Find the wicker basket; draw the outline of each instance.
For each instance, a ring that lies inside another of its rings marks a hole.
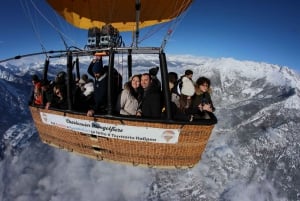
[[[53,146],[57,147],[99,160],[107,160],[122,163],[152,167],[163,168],[188,168],[192,167],[200,161],[201,155],[205,148],[211,133],[214,125],[200,125],[168,123],[152,122],[116,119],[112,117],[88,117],[84,115],[70,113],[51,110],[47,110],[30,106],[32,116],[40,137],[43,142]],[[179,131],[179,136],[176,143],[160,143],[144,141],[137,141],[105,137],[72,130],[70,129],[45,123],[42,119],[41,113],[45,113],[75,119],[79,121],[90,121],[116,125],[121,125],[139,128],[156,128],[168,130],[174,129]]]

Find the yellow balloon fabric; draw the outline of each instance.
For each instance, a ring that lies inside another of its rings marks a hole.
[[[109,24],[121,31],[134,31],[136,28],[136,0],[47,0],[51,7],[58,13],[68,22],[79,28],[86,29],[94,27],[100,28],[104,25]],[[139,28],[141,28],[169,21],[177,17],[190,6],[193,0],[140,0],[140,6]]]

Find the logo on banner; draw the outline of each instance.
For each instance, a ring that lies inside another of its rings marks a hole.
[[[162,133],[162,137],[167,141],[165,142],[168,142],[173,139],[175,135],[174,131],[171,130],[167,130]]]
[[[41,114],[43,122],[47,122],[47,115],[45,113],[41,113],[42,115]]]

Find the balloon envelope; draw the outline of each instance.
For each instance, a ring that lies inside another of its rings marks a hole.
[[[104,25],[109,24],[121,31],[134,31],[136,26],[136,0],[47,0],[51,7],[67,21],[77,27],[84,29],[88,29],[94,27],[98,27],[100,28]],[[193,0],[140,0],[140,8],[139,27],[141,28],[169,21],[177,17],[190,6]]]

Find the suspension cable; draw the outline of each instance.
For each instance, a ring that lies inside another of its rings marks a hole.
[[[167,30],[165,36],[164,36],[162,41],[161,48],[162,49],[165,47],[167,42],[174,32],[176,28],[186,15],[187,11],[183,12],[180,18],[179,17],[180,14],[182,9],[185,8],[187,3],[189,3],[189,0],[178,0],[173,4],[174,6],[174,10],[173,12],[175,15],[174,19],[170,21],[165,23],[159,24],[151,28],[144,34],[143,38],[138,41],[137,44],[139,44],[145,40],[151,37],[155,34],[161,30],[166,28]],[[175,9],[180,2],[181,6],[179,8],[175,10]],[[168,27],[168,28],[165,27],[169,26]]]
[[[41,38],[41,37],[37,29],[37,27],[35,23],[34,22],[33,16],[31,14],[29,7],[27,3],[28,3],[28,1],[24,1],[24,3],[20,0],[20,4],[24,12],[25,16],[27,16],[27,17],[31,23],[31,24],[33,31],[35,34],[40,44],[42,51],[46,53],[46,49],[43,44]]]
[[[139,28],[140,18],[141,4],[140,0],[136,0],[135,6],[136,18],[136,23],[135,34],[133,38],[133,41],[131,46],[136,47],[138,47],[139,33]]]
[[[151,37],[158,32],[163,29],[167,26],[167,23],[162,23],[164,24],[159,24],[155,26],[154,25],[155,29],[153,27],[143,36],[144,37],[137,42],[140,43],[147,39]]]
[[[57,26],[60,27],[65,27],[63,28],[68,27],[70,26],[66,26],[64,25],[66,24],[60,23],[64,21],[60,20],[60,17],[57,12],[53,12],[54,15],[56,19],[55,21],[57,22]],[[78,43],[74,40],[69,37],[65,34],[61,34],[64,32],[60,31],[59,33],[60,37],[64,37],[69,41],[76,46],[78,46]],[[67,31],[67,33],[71,31],[69,30],[65,30],[66,33]],[[63,44],[66,46],[66,43]]]
[[[34,8],[47,23],[60,35],[60,37],[62,40],[66,48],[67,50],[68,48],[66,47],[68,47],[64,38],[68,38],[70,41],[69,37],[62,32],[52,23],[50,21],[38,8],[35,3],[31,0],[32,5]]]
[[[184,6],[189,2],[185,1],[179,0],[177,0],[175,4],[174,8],[176,8],[176,3],[177,5],[179,1],[181,2],[181,7],[178,8],[178,10],[174,10],[174,13],[177,13],[176,17],[174,19],[172,23],[171,21],[169,28],[166,33],[162,42],[161,47],[162,51],[164,49],[169,39],[175,31],[175,30],[179,24],[183,19],[186,15],[188,11],[189,8],[181,14],[181,17],[179,17],[181,9],[187,6]]]

